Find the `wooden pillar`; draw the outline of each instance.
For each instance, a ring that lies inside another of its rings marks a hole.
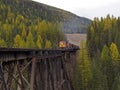
[[[36,63],[36,59],[37,58],[33,57],[32,62],[32,69],[31,73],[30,86],[30,90],[34,90],[34,85],[35,77],[35,73]]]
[[[48,90],[54,90],[53,81],[54,83],[53,79],[53,75],[52,64],[53,60],[51,59],[53,58],[49,59],[49,81],[50,89]]]
[[[2,80],[3,86],[4,89],[2,90],[7,90],[7,86],[5,80],[4,75],[1,64],[0,66],[0,75]]]
[[[42,61],[44,62],[44,69],[43,67],[44,71],[43,74],[44,80],[43,78],[44,82],[44,90],[47,90],[48,85],[47,81],[48,75],[48,71],[47,64],[48,66],[47,61],[47,60]]]

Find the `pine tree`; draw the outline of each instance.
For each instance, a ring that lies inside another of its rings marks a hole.
[[[115,78],[114,82],[112,86],[112,90],[120,90],[120,74],[118,74]]]
[[[43,47],[43,43],[42,39],[40,35],[39,34],[36,42],[37,48],[42,48]]]
[[[115,43],[111,43],[110,48],[111,53],[111,57],[113,61],[113,62],[118,60],[119,56],[119,52],[116,44]]]
[[[14,37],[14,42],[13,47],[18,48],[25,48],[25,44],[24,40],[22,40],[21,36],[17,34],[15,38]]]
[[[26,30],[24,29],[22,29],[22,38],[24,38],[25,39],[27,35]]]
[[[6,43],[5,43],[4,39],[1,39],[0,37],[0,47],[7,47]]]
[[[92,69],[93,77],[91,85],[91,90],[108,90],[107,81],[106,75],[104,75],[101,69],[103,69],[103,68],[100,61],[98,61],[98,58],[94,58],[92,61]]]
[[[27,37],[26,44],[27,49],[28,48],[35,48],[35,45],[33,36],[31,32],[30,31]]]
[[[76,90],[89,90],[89,86],[91,82],[92,78],[92,68],[89,56],[88,55],[87,49],[83,47],[83,44],[79,53],[79,55],[77,69],[76,84]]]
[[[108,45],[104,45],[104,46],[101,53],[101,59],[103,63],[107,63],[105,62],[110,60],[110,52],[108,47],[106,46]]]
[[[45,49],[49,49],[52,48],[51,43],[49,40],[46,40],[45,47]]]
[[[110,90],[112,89],[112,85],[114,80],[114,73],[112,61],[111,59],[112,59],[110,55],[110,51],[108,47],[107,47],[105,44],[101,53],[102,67],[103,74],[106,76],[108,88]]]

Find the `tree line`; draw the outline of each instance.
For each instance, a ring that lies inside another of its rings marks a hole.
[[[91,24],[88,29],[86,45],[82,43],[81,48],[79,52],[78,62],[76,70],[75,78],[74,82],[75,90],[120,90],[120,52],[119,54],[120,50],[120,18],[117,18],[113,16],[107,15],[107,17],[99,19],[97,18],[95,18]]]
[[[98,52],[101,52],[105,44],[106,45],[109,47],[112,43],[115,43],[117,45],[118,49],[119,52],[120,50],[120,41],[119,43],[120,37],[120,17],[117,18],[113,16],[111,18],[110,15],[106,15],[108,16],[105,18],[101,18],[100,20],[97,18],[95,18],[91,25],[89,27],[87,35],[87,46],[89,50],[88,50],[90,55],[93,56]]]

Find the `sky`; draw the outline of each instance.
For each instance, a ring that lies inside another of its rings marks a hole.
[[[52,6],[62,9],[69,11],[79,16],[88,18],[93,20],[95,18],[93,17],[98,17],[98,18],[102,17],[106,17],[108,14],[112,15],[116,17],[119,17],[120,15],[120,0],[32,0],[35,1],[46,4]]]

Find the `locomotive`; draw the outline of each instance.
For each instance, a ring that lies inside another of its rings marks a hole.
[[[62,48],[68,47],[68,42],[66,41],[60,41],[59,43],[59,47]]]
[[[78,49],[80,48],[76,45],[72,44],[67,41],[60,41],[58,45],[60,49],[61,48],[71,48]]]

